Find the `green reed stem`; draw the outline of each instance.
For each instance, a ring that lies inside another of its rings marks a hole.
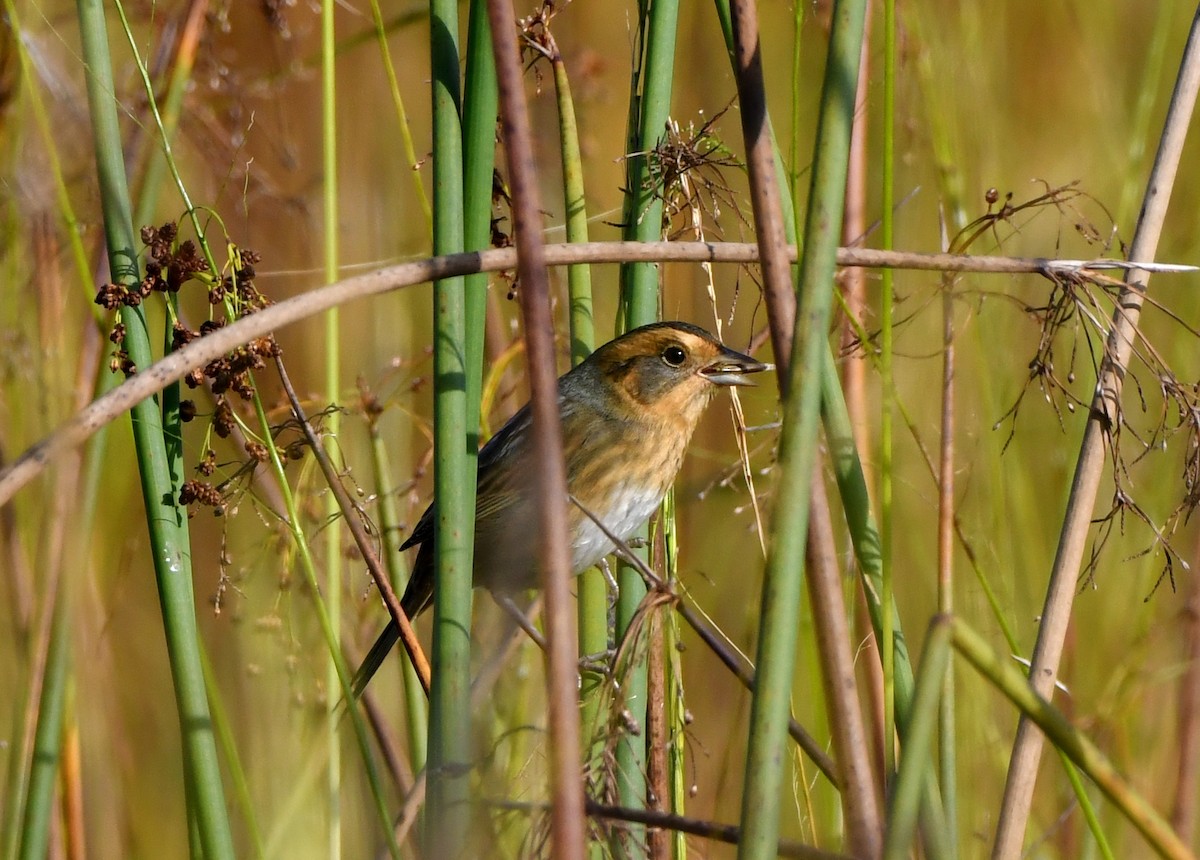
[[[324,276],[326,283],[336,282],[339,270],[337,124],[337,111],[335,37],[335,0],[321,0],[321,73],[323,248]],[[341,642],[342,572],[342,526],[337,501],[332,493],[326,493],[323,500],[324,514],[327,524],[324,536],[325,596],[333,643]],[[328,747],[328,757],[326,787],[329,823],[329,858],[341,857],[342,829],[341,789],[342,773],[337,713],[339,706],[335,696],[328,699],[325,743]],[[324,397],[329,404],[338,405],[341,399],[340,310],[335,307],[324,314]],[[327,416],[325,429],[333,439],[339,438],[341,429],[341,411],[333,408]],[[326,682],[329,689],[338,689],[337,657],[332,655],[326,669]]]
[[[568,243],[584,243],[589,241],[589,234],[582,158],[577,123],[566,64],[555,47],[551,61],[554,77],[560,136],[561,158],[564,181],[565,230]],[[571,364],[575,366],[583,361],[594,349],[595,341],[590,267],[585,265],[572,265],[567,268]]]
[[[564,181],[564,202],[566,241],[585,244],[589,240],[584,175],[577,122],[566,64],[552,39],[548,48],[553,74],[559,124],[561,161]],[[578,647],[581,656],[595,660],[608,649],[608,593],[606,580],[600,570],[594,567],[583,572],[578,579],[577,591]],[[574,264],[567,269],[570,358],[573,367],[582,362],[594,349],[595,340],[590,266]],[[599,772],[604,743],[601,727],[601,691],[606,675],[601,671],[585,668],[581,672],[581,722],[584,765]],[[600,846],[594,843],[589,850],[596,856],[602,856]]]
[[[629,132],[626,138],[624,239],[639,241],[657,241],[662,233],[662,198],[650,179],[649,154],[660,141],[671,109],[671,93],[674,81],[674,54],[679,14],[678,0],[641,1],[638,22],[638,56],[630,88]],[[659,266],[636,263],[620,266],[624,330],[654,322],[659,313]],[[640,808],[646,805],[646,745],[644,739],[624,734],[617,743],[617,797],[622,806]],[[633,568],[624,564],[618,566],[617,639],[621,642],[629,632],[646,592],[646,584]],[[647,670],[645,657],[632,661],[624,680],[624,705],[639,726],[646,724]],[[646,828],[630,824],[628,841],[623,842],[629,856],[642,856],[646,850]],[[637,536],[647,537],[647,530]]]
[[[426,223],[432,228],[432,210],[418,168],[419,163],[417,158],[410,125],[388,43],[388,28],[383,19],[378,0],[370,0],[372,18],[384,68],[388,79],[389,90],[397,116],[399,133],[406,164],[412,177],[415,193]]]
[[[465,88],[463,106],[464,170],[464,250],[481,250],[490,247],[492,204],[498,98],[498,87],[492,49],[491,32],[485,0],[472,0],[469,20]],[[488,275],[481,273],[465,277],[466,307],[467,431],[473,441],[468,450],[479,448],[480,411],[487,304]]]
[[[632,80],[626,158],[626,195],[624,205],[624,239],[639,241],[657,241],[662,234],[663,200],[650,180],[649,155],[662,138],[670,110],[679,8],[677,0],[644,1],[640,4],[639,47],[636,70]],[[621,299],[624,331],[658,319],[659,299],[658,267],[637,263],[621,266]],[[621,806],[643,808],[646,802],[644,778],[646,758],[644,737],[621,736],[616,746],[617,794]],[[616,610],[616,640],[623,641],[634,624],[638,609],[646,594],[645,584],[635,569],[623,563],[618,568],[619,595]],[[633,660],[623,681],[624,707],[639,726],[646,726],[647,670],[645,658]],[[645,827],[631,823],[622,848],[625,857],[646,856]],[[644,529],[638,536],[644,538],[649,534]]]
[[[196,52],[191,51],[183,53],[177,52],[163,99],[159,121],[160,131],[164,140],[173,140],[179,123],[184,98],[191,82]],[[147,165],[140,184],[140,192],[134,212],[133,225],[138,226],[149,224],[155,210],[160,190],[163,186],[169,158],[168,154],[152,148],[147,161]]]
[[[793,221],[790,233],[795,234],[794,213],[802,210],[802,199],[803,185],[801,181],[802,170],[801,163],[801,113],[800,109],[802,88],[801,63],[802,57],[801,46],[805,4],[795,4],[793,12],[793,43],[791,72],[790,157],[786,174],[791,195],[783,195],[785,212],[790,203]],[[798,266],[792,270],[794,277],[798,272]],[[731,42],[731,33],[726,39]]]
[[[626,188],[623,238],[635,241],[657,241],[661,236],[664,204],[660,188],[654,186],[650,173],[650,154],[661,141],[670,110],[678,17],[678,0],[643,0],[639,28],[641,54],[631,87],[630,129],[627,137]],[[632,263],[623,265],[621,270],[622,298],[625,331],[658,319],[659,299],[659,269],[654,264]]]
[[[25,42],[20,36],[24,32],[13,0],[4,0],[4,9],[10,32],[17,35],[11,41],[20,65],[21,79],[27,84],[24,88],[42,143],[43,149],[53,180],[56,209],[62,219],[63,234],[67,239],[75,269],[83,289],[81,293],[86,299],[88,310],[101,328],[105,327],[105,315],[101,308],[94,304],[93,268],[83,244],[81,229],[64,175],[55,131],[40,88],[36,83],[39,79],[31,61]]]
[[[663,688],[666,712],[668,783],[670,798],[669,812],[682,815],[686,807],[688,775],[688,764],[684,739],[688,730],[687,710],[684,699],[683,672],[680,654],[682,645],[678,612],[662,613],[665,672]],[[664,562],[664,575],[667,582],[677,584],[679,551],[675,492],[673,488],[664,500],[663,532]],[[676,830],[672,835],[673,856],[679,860],[687,857],[687,842],[682,832]]]
[[[988,681],[1046,734],[1051,743],[1080,768],[1146,839],[1152,849],[1162,857],[1183,860],[1194,856],[1171,827],[1145,798],[1131,787],[1108,758],[1055,707],[1032,688],[1028,679],[1007,656],[994,651],[981,636],[959,618],[944,620],[951,628],[954,648]]]
[[[1104,860],[1115,860],[1115,855],[1106,835],[1094,804],[1079,770],[1063,750],[1054,747],[1079,805],[1090,833],[1095,840],[1096,849]]]
[[[190,807],[206,860],[235,857],[200,660],[191,571],[186,511],[176,503],[180,476],[170,474],[162,419],[157,402],[149,398],[132,409],[132,424],[147,521],[179,717]],[[106,239],[113,281],[134,286],[140,279],[119,128],[103,6],[100,0],[78,0],[77,6],[85,64]],[[137,367],[147,368],[153,359],[143,308],[122,308],[121,317],[126,326],[125,348]]]
[[[790,396],[785,404],[780,451],[781,482],[771,526],[772,546],[763,583],[755,694],[752,701],[742,806],[742,835],[738,856],[744,860],[773,857],[777,847],[785,759],[778,754],[785,744],[796,655],[797,615],[800,603],[811,483],[817,458],[817,433],[822,395],[820,371],[829,348],[826,335],[832,302],[832,285],[843,210],[849,146],[865,16],[864,0],[842,0],[834,5],[829,54],[823,87],[804,240],[805,254],[800,267],[799,304],[791,360]]]
[[[896,656],[893,633],[896,625],[892,575],[893,487],[893,411],[894,407],[893,356],[894,279],[891,270],[884,270],[881,278],[880,321],[880,369],[884,400],[880,421],[880,464],[879,477],[881,589],[880,601],[881,609],[879,642],[884,686],[884,739],[885,781],[895,772],[896,682]],[[895,102],[896,54],[896,31],[895,0],[884,0],[884,71],[882,153],[882,204],[881,246],[890,250],[894,245]]]
[[[70,586],[60,577],[59,585],[52,598],[55,602],[45,669],[43,674],[41,696],[38,706],[38,722],[33,746],[23,825],[20,829],[21,845],[19,856],[23,860],[40,860],[47,856],[51,818],[54,807],[54,789],[61,759],[66,685],[70,664]]]
[[[209,693],[214,727],[222,753],[227,764],[229,780],[253,848],[253,856],[262,860],[267,856],[249,783],[237,749],[237,743],[232,721],[222,701],[217,677],[207,650],[202,647],[201,658],[206,687]]]
[[[466,296],[462,277],[438,281],[434,287],[434,378],[435,592],[431,670],[429,751],[425,853],[430,856],[461,857],[469,830],[469,783],[471,760],[469,676],[475,483],[475,432],[468,422],[467,387]],[[464,212],[463,143],[461,122],[457,3],[452,0],[430,0],[433,137],[433,253],[453,253],[464,248]]]
[[[876,637],[882,640],[882,562],[880,533],[871,509],[864,472],[855,443],[851,423],[831,350],[827,351],[822,366],[822,418],[831,462],[838,486],[855,556],[865,583],[864,589],[871,621]],[[914,685],[913,673],[904,635],[893,607],[894,627],[891,638],[895,652],[895,699],[902,738],[911,706]],[[732,26],[728,0],[715,0],[729,55],[733,57]],[[788,241],[798,243],[792,195],[780,195]],[[936,786],[928,786],[926,800],[936,799]],[[777,156],[781,176],[787,176]],[[797,168],[792,174],[800,175]]]
[[[911,719],[890,804],[884,850],[884,860],[901,860],[909,856],[921,811],[921,794],[931,771],[931,751],[939,714],[938,704],[950,663],[950,631],[948,625],[934,623],[926,639],[916,680]],[[944,821],[938,831],[944,843],[950,837]],[[945,854],[944,846],[938,853]]]

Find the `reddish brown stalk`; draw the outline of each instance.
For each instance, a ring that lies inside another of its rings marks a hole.
[[[861,451],[870,450],[869,423],[865,383],[867,363],[863,353],[854,354],[859,340],[859,331],[867,312],[865,270],[856,267],[843,270],[839,278],[845,302],[846,316],[842,319],[841,336],[841,350],[846,359],[841,366],[842,385],[857,447]],[[866,230],[867,161],[867,137],[869,118],[866,108],[869,74],[871,7],[868,3],[864,26],[864,33],[850,145],[842,234],[844,245],[849,246],[862,241]],[[868,473],[867,484],[872,483]]]
[[[1112,325],[1076,467],[1032,659],[1030,681],[1037,693],[1048,700],[1053,694],[1090,525],[1103,471],[1110,429],[1121,421],[1121,396],[1124,373],[1132,350],[1149,274],[1141,269],[1129,271],[1112,317]],[[1148,262],[1154,258],[1183,149],[1184,140],[1200,86],[1200,10],[1194,17],[1129,256],[1136,263]],[[1045,737],[1031,720],[1022,715],[1014,743],[992,856],[996,860],[1015,860],[1020,857]]]
[[[567,487],[558,404],[558,390],[549,281],[541,235],[542,225],[531,129],[514,24],[516,20],[511,0],[487,0],[498,83],[501,123],[511,191],[513,222],[518,257],[519,293],[526,342],[534,449],[539,467],[535,489],[539,515],[539,557],[543,580],[548,661],[547,674],[551,772],[551,855],[562,860],[583,860],[586,828],[576,691],[576,635],[570,589],[570,566],[566,512]]]
[[[806,577],[822,667],[826,706],[842,783],[841,797],[850,850],[857,858],[877,858],[882,852],[882,822],[869,755],[867,737],[861,714],[849,628],[843,597],[831,514],[823,481],[819,473],[813,481],[807,554],[808,573]]]
[[[859,332],[863,328],[867,312],[867,271],[859,266],[842,269],[839,277],[845,301],[845,314],[841,334],[842,363],[841,368],[842,387],[857,449],[861,452],[871,451],[870,422],[866,388],[867,356],[858,348]],[[870,37],[873,5],[868,4],[864,21],[864,39],[861,55],[850,146],[842,232],[844,245],[849,247],[862,242],[867,231],[868,141],[869,114],[867,110],[870,57]],[[882,792],[884,764],[884,683],[881,658],[878,652],[874,630],[869,621],[863,579],[856,578],[858,626],[855,637],[863,643],[858,664],[865,679],[865,689],[872,730],[868,739],[872,753],[873,774],[878,792]],[[862,463],[868,488],[873,485],[870,469],[871,458],[865,458]]]
[[[303,432],[329,488],[337,503],[345,525],[349,529],[390,614],[400,629],[400,639],[412,662],[424,691],[428,696],[430,681],[430,666],[408,618],[401,607],[385,570],[380,562],[356,512],[356,508],[345,489],[319,437],[309,421],[295,392],[282,360],[276,357],[276,366],[282,385],[291,405],[293,413]]]
[[[750,193],[771,336],[781,394],[786,397],[787,368],[791,354],[796,310],[796,302],[791,275],[791,264],[775,165],[775,152],[769,129],[756,5],[752,0],[735,0],[732,4],[733,30],[739,112],[747,154]]]
[[[368,722],[374,734],[381,751],[385,765],[397,789],[402,793],[411,792],[414,784],[414,778],[410,764],[399,752],[399,745],[386,716],[371,693],[365,690],[361,698]]]
[[[67,860],[83,860],[86,856],[86,832],[83,799],[83,779],[78,725],[72,712],[64,732],[62,761],[60,777],[64,847],[64,855]]]
[[[648,789],[647,808],[660,813],[669,812],[669,786],[667,756],[668,728],[666,722],[666,696],[663,616],[660,608],[656,609],[649,614],[647,684],[647,783]],[[671,840],[668,830],[653,827],[647,834],[649,860],[669,860],[671,853]]]

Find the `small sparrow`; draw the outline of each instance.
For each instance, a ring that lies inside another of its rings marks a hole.
[[[677,474],[699,418],[719,387],[754,384],[746,376],[770,367],[726,347],[704,329],[685,322],[660,322],[637,328],[605,344],[557,381],[568,491],[579,504],[568,504],[572,571],[580,573],[616,549],[613,543],[582,509],[590,512],[621,540],[629,538],[658,507]],[[473,581],[501,597],[538,586],[539,580],[533,473],[531,415],[526,404],[479,451]],[[413,619],[434,601],[434,508],[430,505],[401,549],[419,547],[401,606]],[[355,674],[355,693],[360,694],[399,637],[397,627],[391,620]]]

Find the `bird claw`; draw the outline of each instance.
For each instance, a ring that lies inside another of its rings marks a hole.
[[[603,558],[598,562],[598,566],[604,577],[610,593],[610,598],[619,591],[618,585],[609,565],[607,558]]]
[[[581,672],[589,672],[607,676],[611,670],[611,664],[616,653],[615,649],[607,649],[594,654],[581,655],[578,661],[578,667]]]

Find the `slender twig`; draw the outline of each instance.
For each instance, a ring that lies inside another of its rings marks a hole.
[[[648,826],[692,835],[728,844],[738,844],[741,833],[740,827],[651,810],[607,805],[589,800],[586,804],[586,812],[590,817],[644,824]],[[780,840],[777,846],[777,856],[805,860],[851,860],[847,855],[822,850],[787,840]],[[530,812],[546,809],[545,805],[525,801],[493,800],[488,803],[498,808],[524,812]]]
[[[511,189],[514,232],[518,252],[519,294],[524,327],[529,375],[534,453],[538,466],[534,489],[538,512],[539,557],[546,609],[544,614],[548,651],[547,684],[550,741],[552,814],[551,818],[552,856],[566,860],[584,857],[585,831],[576,691],[576,637],[570,591],[570,555],[566,509],[566,472],[563,451],[548,270],[544,258],[537,172],[518,49],[513,27],[516,19],[511,0],[488,0],[488,10],[500,97],[501,123]]]
[[[400,629],[400,638],[415,668],[422,687],[428,696],[430,685],[430,666],[408,618],[402,608],[389,579],[359,518],[356,507],[347,492],[319,437],[305,413],[281,359],[276,357],[276,366],[280,379],[296,420],[305,437],[340,511],[342,519],[348,527],[390,614]]]
[[[54,457],[82,442],[104,425],[191,371],[251,340],[350,301],[422,283],[479,272],[512,269],[516,264],[516,248],[504,248],[437,256],[385,268],[305,292],[236,321],[190,343],[144,369],[72,417],[48,437],[28,449],[0,473],[0,506],[6,505],[21,487],[37,476]],[[1090,261],[878,251],[870,249],[839,249],[837,263],[842,266],[1008,274],[1045,274],[1068,270],[1086,278],[1105,268],[1128,268],[1132,265],[1115,259]],[[546,264],[554,266],[642,261],[752,264],[758,261],[758,246],[744,243],[639,242],[595,242],[584,245],[558,244],[544,246]],[[1177,273],[1195,270],[1190,266],[1142,264],[1139,270]],[[795,260],[795,246],[789,247],[789,259]]]
[[[1032,659],[1030,677],[1037,693],[1047,699],[1053,692],[1070,618],[1079,570],[1085,553],[1088,531],[1104,469],[1105,453],[1112,430],[1121,421],[1121,394],[1124,374],[1132,350],[1149,273],[1145,269],[1130,269],[1118,300],[1079,455]],[[1129,256],[1136,264],[1154,258],[1182,153],[1183,144],[1200,86],[1200,10],[1194,18]],[[992,857],[998,860],[1011,860],[1020,856],[1044,739],[1028,716],[1021,717],[1010,763]]]
[[[400,754],[398,742],[392,732],[389,719],[370,691],[364,691],[361,701],[369,724],[379,746],[386,766],[396,787],[402,792],[410,792],[415,784],[414,776],[409,761]]]
[[[943,278],[942,310],[943,318],[943,362],[940,453],[938,475],[937,566],[938,611],[949,615],[954,609],[955,480],[955,428],[956,376],[953,278],[948,275]],[[938,756],[940,763],[939,776],[951,841],[955,841],[956,823],[955,711],[954,678],[952,669],[947,661],[942,693],[938,701]]]

